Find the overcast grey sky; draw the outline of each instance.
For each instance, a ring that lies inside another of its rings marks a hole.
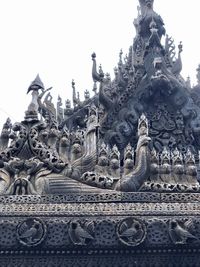
[[[65,100],[71,97],[71,80],[75,78],[76,86],[82,96],[85,89],[92,91],[91,63],[91,55],[94,50],[97,55],[97,62],[102,64],[104,72],[110,72],[113,78],[113,69],[118,61],[118,55],[121,47],[126,54],[136,33],[132,22],[137,15],[138,0],[59,0],[0,0],[0,27],[1,31],[0,54],[0,84],[1,88],[0,107],[0,127],[9,115],[13,122],[23,120],[24,113],[31,99],[31,95],[25,95],[28,87],[38,72],[46,87],[54,86],[52,92],[55,102],[58,94]],[[199,0],[182,1],[178,0],[154,0],[154,10],[161,15],[165,23],[167,33],[175,39],[175,44],[178,45],[179,41],[183,41],[183,68],[182,75],[185,79],[190,74],[192,83],[196,83],[196,69],[200,61],[199,13],[200,7]]]

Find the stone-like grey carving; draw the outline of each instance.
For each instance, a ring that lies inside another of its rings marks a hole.
[[[128,218],[120,222],[117,228],[117,233],[120,241],[124,244],[128,246],[137,246],[143,242],[145,240],[146,236],[146,228],[144,224],[140,221],[136,219],[132,218]]]
[[[97,67],[96,54],[92,54],[93,95],[86,89],[82,98],[72,80],[72,101],[58,97],[56,105],[53,100],[52,87],[46,89],[38,74],[27,90],[32,94],[31,102],[26,110],[24,120],[20,123],[11,123],[10,118],[4,123],[0,139],[0,266],[122,266],[199,266],[200,224],[200,101],[200,65],[197,70],[197,85],[192,86],[189,77],[186,81],[181,75],[182,64],[181,55],[184,46],[179,42],[177,54],[173,38],[166,35],[164,47],[162,40],[165,31],[163,19],[153,10],[154,0],[139,0],[138,15],[134,22],[136,29],[136,35],[127,55],[120,51],[118,63],[114,70],[114,79],[109,73],[103,72],[102,66]]]
[[[21,222],[17,227],[17,237],[20,243],[28,247],[33,247],[38,245],[45,239],[47,230],[46,226],[42,220],[37,218],[30,218]]]
[[[186,244],[189,240],[197,239],[197,237],[193,234],[190,231],[190,227],[191,229],[192,223],[193,223],[191,219],[188,220],[184,222],[179,221],[175,220],[171,220],[169,226],[169,233],[172,240],[174,244]]]
[[[94,222],[90,221],[83,222],[77,221],[71,221],[69,225],[69,234],[70,238],[74,245],[79,245],[83,246],[87,245],[92,241],[94,240]]]

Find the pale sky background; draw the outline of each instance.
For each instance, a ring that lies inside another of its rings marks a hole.
[[[118,55],[121,48],[127,53],[135,35],[133,21],[137,16],[137,10],[138,0],[14,0],[0,0],[0,86],[1,90],[0,105],[0,129],[8,116],[15,122],[23,120],[25,111],[31,99],[31,95],[26,95],[27,88],[38,72],[46,88],[53,86],[52,94],[56,103],[58,93],[63,99],[63,103],[67,98],[71,98],[71,80],[75,78],[76,86],[82,98],[85,88],[92,92],[93,83],[91,76],[91,69],[92,65],[91,56],[92,52],[96,51],[98,64],[102,64],[104,72],[109,72],[113,78],[113,69],[118,61]],[[182,55],[183,65],[182,75],[185,79],[189,75],[194,85],[196,81],[196,69],[200,61],[200,0],[185,1],[179,0],[154,0],[154,9],[164,20],[167,33],[174,38],[176,46],[181,40],[183,44],[183,51]]]

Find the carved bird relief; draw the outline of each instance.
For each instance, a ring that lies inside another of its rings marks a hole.
[[[46,231],[44,230],[46,229],[41,221],[37,219],[28,219],[20,224],[18,227],[17,232],[19,241],[24,245],[29,246],[34,246],[38,244],[42,241]]]
[[[198,239],[197,237],[193,235],[190,231],[190,229],[193,223],[192,224],[192,220],[188,220],[185,222],[184,223],[176,221],[177,220],[172,220],[171,222],[170,220],[169,233],[173,243],[176,244],[186,244],[188,241],[188,239]]]
[[[128,226],[126,222],[124,222],[122,226],[122,230],[123,228],[125,229],[120,235],[120,236],[125,237],[130,241],[135,239],[134,238],[137,236],[140,226],[139,228],[139,224],[135,222],[134,221],[129,229]]]
[[[123,220],[119,225],[117,231],[120,241],[125,244],[131,246],[136,246],[140,244],[144,239],[146,235],[146,232],[143,224],[139,221],[135,219],[130,218]]]
[[[77,221],[71,221],[69,227],[69,234],[70,238],[73,243],[73,244],[78,245],[86,245],[93,240],[94,240],[94,222],[88,221],[84,222],[86,223],[81,223]]]
[[[27,224],[25,222],[24,225],[24,231],[21,235],[20,237],[23,239],[27,239],[27,241],[31,243],[33,242],[35,237],[37,233],[39,228],[39,224],[35,222],[34,223],[34,224],[29,228]]]

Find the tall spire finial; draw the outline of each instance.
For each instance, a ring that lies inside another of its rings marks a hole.
[[[146,9],[149,8],[147,9],[152,9],[153,11],[153,6],[154,0],[139,0],[140,5],[141,9],[141,13],[144,14]]]
[[[38,73],[34,81],[32,81],[32,82],[28,88],[27,93],[32,92],[32,98],[31,102],[28,107],[28,109],[25,113],[25,120],[30,121],[34,120],[38,120],[38,113],[39,103],[38,105],[39,90],[45,91],[44,90],[44,85],[41,80],[39,75]]]
[[[31,91],[38,91],[40,88],[43,92],[44,90],[44,85],[40,78],[39,74],[38,73],[35,79],[34,79],[28,88],[27,93],[27,94]]]

